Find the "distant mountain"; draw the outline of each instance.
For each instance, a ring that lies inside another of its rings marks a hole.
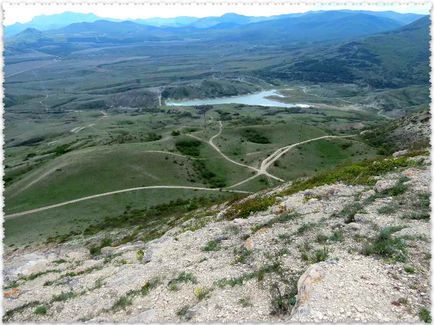
[[[413,22],[423,17],[425,15],[410,13],[399,13],[391,11],[382,11],[378,12],[372,11],[349,11],[348,9],[348,12],[354,12],[368,14],[373,15],[379,17],[387,18],[395,20],[403,24],[408,24]],[[347,10],[343,10],[344,12]]]
[[[131,20],[134,22],[146,25],[160,27],[180,27],[190,25],[194,23],[198,20],[201,19],[196,17],[182,16],[178,16],[180,17],[168,18],[155,18],[141,19]]]
[[[80,22],[94,22],[103,18],[97,16],[93,14],[86,14],[70,12],[65,12],[60,14],[47,15],[37,16],[33,18],[30,22],[26,23],[16,23],[12,25],[6,26],[4,29],[4,33],[6,37],[12,36],[17,34],[29,28],[33,28],[42,31],[61,28],[70,24]]]
[[[396,29],[404,24],[392,19],[364,13],[345,11],[328,11],[326,12],[314,12],[298,16],[292,16],[240,26],[236,32],[225,36],[225,39],[234,41],[259,40],[273,41],[278,40],[288,42],[307,42],[333,40],[358,37]]]
[[[357,83],[374,87],[400,87],[417,84],[429,84],[429,62],[430,18],[426,16],[410,24],[395,30],[338,45],[333,45],[308,51],[291,63],[280,65],[258,72],[263,76],[285,80],[295,80],[315,82],[336,82]]]
[[[91,22],[83,22],[70,24],[61,28],[45,31],[22,32],[6,39],[7,54],[14,50],[20,51],[35,50],[48,54],[61,55],[66,55],[77,49],[91,48],[95,46],[140,43],[146,41],[179,41],[192,40],[219,44],[227,42],[242,42],[246,44],[257,45],[272,44],[278,46],[294,44],[309,45],[316,42],[349,40],[397,29],[405,24],[387,17],[379,17],[378,13],[370,14],[354,11],[326,11],[276,16],[272,19],[264,17],[250,17],[234,14],[227,14],[220,17],[208,17],[197,20],[191,24],[177,27],[169,26],[152,26],[130,21],[121,22],[106,20],[99,20]],[[178,23],[187,23],[190,17],[179,17]],[[176,19],[171,21],[176,24]]]
[[[209,17],[201,18],[189,25],[192,27],[204,29],[219,25],[225,25],[229,26],[244,25],[261,21],[270,20],[277,18],[277,16],[267,17],[253,17],[240,15],[233,13],[229,13],[219,17]]]
[[[218,17],[207,17],[201,18],[186,16],[182,16],[170,18],[125,19],[139,24],[158,27],[184,27],[188,26],[193,28],[202,29],[211,28],[218,25],[220,29],[225,26],[229,28],[265,21],[269,21],[292,18],[309,16],[317,14],[330,13],[323,11],[312,11],[312,12],[288,14],[266,17],[261,17],[245,16],[233,13],[228,13]],[[10,37],[19,33],[28,28],[34,28],[43,31],[62,28],[70,24],[77,23],[94,22],[99,20],[103,20],[115,22],[121,22],[121,19],[108,18],[104,18],[91,14],[86,14],[71,12],[67,12],[59,14],[37,16],[27,23],[18,23],[4,27],[4,33],[6,37]],[[414,14],[405,14],[388,11],[381,12],[341,10],[340,13],[353,14],[366,14],[372,16],[391,19],[402,25],[410,23],[420,18],[422,15]]]

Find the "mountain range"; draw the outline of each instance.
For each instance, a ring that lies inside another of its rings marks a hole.
[[[262,71],[262,76],[274,77],[287,80],[298,80],[314,82],[341,82],[352,83],[356,82],[375,87],[398,87],[410,84],[429,84],[429,44],[430,38],[429,34],[430,20],[428,16],[395,30],[328,47],[320,51],[313,49],[306,52],[296,60],[287,64],[279,65]]]
[[[321,11],[312,12],[297,14],[289,14],[266,17],[253,17],[230,13],[217,17],[203,17],[203,18],[183,16],[167,18],[127,19],[130,21],[143,25],[159,27],[183,27],[187,26],[200,29],[204,29],[223,24],[229,24],[238,26],[257,22],[275,20],[298,17],[309,16],[313,13],[325,13]],[[58,14],[37,16],[27,23],[17,23],[4,27],[4,33],[6,37],[10,37],[19,33],[29,28],[34,28],[43,31],[54,29],[58,29],[74,23],[91,23],[100,20],[104,20],[114,22],[119,22],[124,21],[119,19],[101,17],[91,13],[86,14],[82,13],[68,12]],[[421,17],[422,15],[409,13],[403,14],[390,11],[378,12],[341,10],[342,13],[353,13],[365,14],[381,18],[388,18],[400,24],[407,24]]]
[[[419,18],[421,15],[384,12],[340,11],[320,11],[301,14],[283,15],[265,18],[261,17],[250,17],[234,14],[227,14],[220,17],[207,17],[192,21],[192,17],[179,17],[165,22],[176,26],[154,26],[145,24],[146,19],[140,22],[128,21],[96,20],[96,16],[92,14],[87,15],[68,13],[50,16],[45,18],[37,17],[27,26],[39,26],[44,22],[43,28],[30,27],[12,36],[6,38],[6,47],[8,51],[13,50],[23,51],[30,49],[56,55],[64,55],[74,50],[78,46],[81,50],[85,46],[93,47],[105,44],[141,43],[145,41],[178,41],[193,40],[223,42],[242,42],[267,44],[268,43],[288,44],[349,39],[393,30],[403,26],[409,21]],[[80,20],[86,20],[69,24],[60,28],[44,30],[50,26],[56,26],[60,21],[64,23]],[[154,24],[164,24],[153,19]]]

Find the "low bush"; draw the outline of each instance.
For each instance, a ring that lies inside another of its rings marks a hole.
[[[212,240],[206,243],[206,245],[200,250],[207,252],[213,251],[217,251],[221,249],[220,242],[215,240]]]
[[[47,313],[47,307],[43,305],[36,307],[34,311],[34,314],[39,315],[46,315]]]
[[[275,196],[266,196],[264,197],[255,197],[247,199],[241,202],[235,203],[227,210],[225,216],[227,220],[232,220],[236,218],[246,218],[252,213],[267,210],[271,206],[275,204],[276,200]]]

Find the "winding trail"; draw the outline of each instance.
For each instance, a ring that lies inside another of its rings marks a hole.
[[[247,191],[224,189],[216,188],[194,187],[190,186],[163,185],[159,186],[154,186],[138,187],[130,188],[114,191],[107,192],[88,196],[77,199],[67,201],[60,203],[42,207],[21,212],[19,212],[7,215],[3,218],[7,219],[21,216],[47,210],[80,202],[93,199],[112,195],[122,193],[144,190],[151,189],[179,189],[196,190],[209,191],[224,192],[233,193],[248,194],[253,193]]]
[[[235,184],[228,187],[228,189],[236,187],[241,185],[261,175],[270,175],[267,171],[269,167],[283,155],[295,147],[311,142],[329,138],[341,138],[354,137],[355,135],[338,136],[328,135],[303,141],[290,145],[282,147],[273,152],[270,156],[266,157],[262,162],[259,170],[257,174],[250,177],[240,182]]]
[[[265,170],[261,170],[252,166],[246,165],[233,160],[227,156],[219,149],[217,145],[214,144],[213,140],[220,136],[222,132],[223,125],[221,121],[219,121],[219,132],[212,137],[210,139],[208,142],[210,146],[214,149],[225,159],[230,162],[239,166],[247,168],[252,170],[258,173],[263,174],[269,177],[284,183],[284,180],[277,177],[271,174],[270,174]]]
[[[121,193],[152,189],[185,189],[190,190],[213,191],[233,193],[248,194],[253,192],[231,189],[245,183],[261,175],[265,175],[279,181],[283,182],[285,181],[271,174],[267,171],[270,166],[287,152],[297,146],[311,142],[329,138],[343,138],[354,137],[355,135],[336,136],[330,135],[323,136],[303,141],[297,143],[282,147],[276,150],[262,161],[259,169],[233,160],[224,154],[213,141],[222,134],[223,125],[221,121],[219,121],[219,132],[206,141],[192,134],[187,134],[191,137],[207,143],[225,159],[233,164],[250,169],[256,172],[256,174],[235,184],[225,188],[213,188],[186,186],[170,185],[161,185],[138,187],[129,188],[120,190],[101,193],[59,203],[25,211],[10,214],[3,217],[6,219],[17,217],[43,211],[76,203],[97,198],[108,196]],[[180,154],[156,150],[149,150],[148,152],[167,154],[187,158],[192,158]],[[27,185],[29,187],[47,175],[47,173],[42,175],[37,179]]]

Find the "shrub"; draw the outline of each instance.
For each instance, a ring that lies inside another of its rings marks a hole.
[[[432,321],[432,319],[431,314],[429,310],[425,308],[421,308],[419,312],[419,316],[420,320],[421,320],[426,323],[431,323]]]
[[[47,307],[43,305],[36,307],[34,311],[34,314],[39,315],[46,315],[47,311]]]
[[[246,218],[252,213],[266,210],[276,202],[276,198],[273,196],[267,196],[263,197],[256,197],[247,199],[241,202],[236,203],[231,206],[226,212],[226,219],[232,220],[236,218]]]
[[[270,140],[265,136],[261,134],[256,130],[252,129],[246,129],[242,131],[242,135],[246,140],[250,142],[262,144],[266,144],[270,143]]]
[[[148,133],[147,136],[146,141],[150,141],[148,142],[160,140],[162,137],[162,136],[152,132],[150,133]]]
[[[212,241],[207,242],[205,246],[200,250],[208,252],[211,251],[217,251],[221,249],[220,243],[219,242],[215,240],[210,240]]]
[[[210,289],[202,288],[200,287],[198,287],[194,289],[194,294],[196,298],[200,301],[208,297],[209,297],[210,291]]]
[[[404,271],[410,274],[414,274],[415,273],[415,269],[413,267],[409,266],[405,266],[404,269]]]
[[[161,281],[157,278],[154,278],[150,280],[143,285],[140,290],[141,295],[143,296],[147,295],[150,291],[156,287],[157,287],[160,282]]]
[[[136,253],[136,257],[138,261],[142,261],[144,257],[144,251],[140,249],[140,251],[139,249]]]
[[[200,150],[201,142],[197,140],[181,140],[176,142],[175,145],[176,149],[182,153],[182,154],[190,156],[197,157],[200,155]]]

